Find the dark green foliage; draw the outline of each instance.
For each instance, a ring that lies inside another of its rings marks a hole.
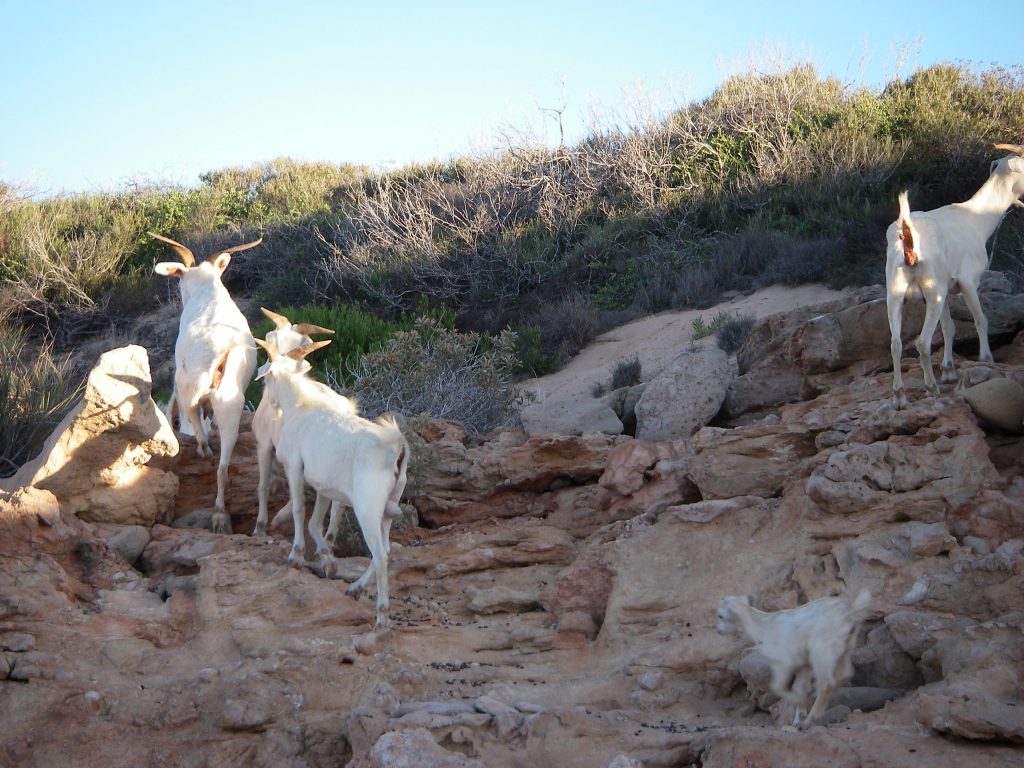
[[[331,340],[330,345],[316,352],[308,358],[315,370],[322,372],[327,371],[346,370],[356,363],[360,355],[370,351],[381,349],[394,334],[402,328],[401,324],[384,321],[354,305],[339,304],[331,306],[307,305],[300,307],[288,306],[267,308],[288,318],[293,324],[307,323],[335,330],[333,335],[317,336],[317,340]],[[274,328],[273,322],[266,319],[251,328],[254,336],[261,339]]]
[[[730,355],[736,354],[741,348],[754,325],[756,319],[752,316],[737,316],[726,320],[716,332],[716,342],[720,348]]]

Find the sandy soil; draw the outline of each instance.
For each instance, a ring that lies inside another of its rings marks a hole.
[[[840,297],[843,293],[820,285],[806,285],[797,287],[771,286],[748,295],[736,296],[708,309],[665,312],[636,320],[600,335],[560,370],[550,375],[524,381],[521,386],[535,394],[537,402],[553,399],[573,399],[583,396],[589,397],[594,384],[598,382],[608,383],[615,362],[638,355],[641,363],[644,381],[648,381],[669,364],[692,341],[694,320],[699,316],[708,324],[721,312],[761,318],[802,306],[813,305]]]

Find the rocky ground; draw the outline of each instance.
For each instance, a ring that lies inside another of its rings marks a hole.
[[[201,528],[215,487],[214,460],[198,460],[187,437],[178,445],[150,401],[146,353],[131,346],[103,358],[81,408],[0,499],[0,764],[18,766],[580,766],[1016,766],[1024,757],[1024,443],[1019,433],[994,429],[949,385],[939,397],[925,396],[917,360],[904,360],[911,407],[894,411],[877,295],[852,294],[826,305],[763,318],[732,366],[711,422],[656,441],[583,430],[581,435],[504,430],[472,438],[456,423],[414,419],[404,425],[415,447],[405,523],[392,537],[392,629],[373,629],[373,601],[348,598],[342,584],[286,565],[287,537],[252,538],[255,472],[251,434],[242,435],[232,483],[233,536],[215,535]],[[863,587],[875,595],[855,653],[855,677],[834,696],[825,723],[800,732],[778,723],[764,661],[745,641],[715,633],[715,604],[726,594],[750,594],[758,607],[771,611]],[[993,341],[998,363],[982,365],[957,358],[968,384],[1024,379],[1024,344],[1015,297],[1004,295]],[[344,560],[349,577],[362,572],[365,558]],[[661,415],[658,427],[671,433],[673,417]]]

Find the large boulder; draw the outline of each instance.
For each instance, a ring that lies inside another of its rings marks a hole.
[[[521,413],[521,420],[524,431],[529,435],[578,435],[594,432],[615,435],[623,433],[623,424],[615,412],[605,401],[597,399],[573,399],[571,400],[548,400],[527,406]]]
[[[718,347],[710,345],[686,351],[680,355],[660,374],[648,383],[635,408],[637,420],[636,438],[642,440],[657,441],[687,438],[709,422],[720,410],[729,387],[738,374],[737,360]]]
[[[63,511],[93,522],[150,525],[171,516],[178,487],[176,475],[145,466],[153,456],[174,456],[178,451],[178,443],[168,422],[151,398],[151,382],[147,353],[142,347],[131,345],[103,354],[89,376],[83,397],[46,441],[40,455],[4,482],[3,487],[10,490],[29,485],[49,491],[57,497]]]

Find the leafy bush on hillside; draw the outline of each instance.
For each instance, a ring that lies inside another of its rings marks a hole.
[[[383,349],[363,354],[352,369],[328,371],[328,380],[333,387],[354,394],[364,415],[371,417],[390,411],[414,417],[423,414],[460,421],[471,432],[484,432],[509,422],[524,402],[513,383],[518,361],[515,353],[516,335],[506,330],[494,338],[486,339],[475,333],[460,333],[446,327],[437,319],[420,317],[409,331],[399,331]]]
[[[210,248],[264,235],[263,246],[243,254],[225,277],[230,290],[254,295],[270,307],[359,300],[368,311],[394,321],[423,302],[452,307],[462,327],[494,333],[510,324],[523,330],[522,351],[542,368],[573,347],[572,338],[558,339],[535,309],[554,297],[578,294],[599,314],[640,314],[672,307],[707,307],[725,290],[749,290],[774,282],[826,281],[835,287],[881,281],[885,228],[895,215],[897,191],[909,186],[914,209],[925,209],[968,198],[986,178],[993,142],[1017,142],[1024,133],[1024,69],[993,67],[976,73],[965,66],[944,64],[920,70],[879,90],[846,86],[805,64],[769,74],[754,72],[730,78],[710,96],[663,117],[597,127],[579,144],[552,149],[510,143],[503,151],[378,173],[360,167],[281,161],[208,172],[194,189],[138,183],[119,193],[54,197],[36,202],[0,184],[0,317],[35,319],[44,336],[68,343],[90,327],[83,316],[145,308],[152,286],[143,279],[167,250],[144,234],[148,230]],[[994,263],[1020,276],[1021,215],[1010,212],[995,243]]]

